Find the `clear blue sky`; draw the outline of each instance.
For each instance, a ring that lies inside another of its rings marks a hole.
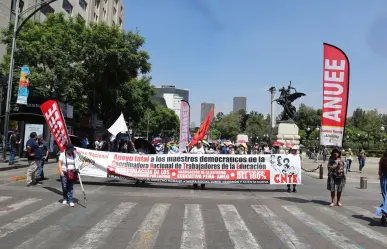
[[[216,112],[230,113],[234,96],[247,96],[247,109],[269,114],[269,94],[266,90],[272,85],[278,88],[287,84],[291,80],[298,90],[308,95],[300,101],[316,108],[322,106],[322,70],[323,42],[334,44],[346,52],[350,60],[351,70],[349,112],[356,108],[377,109],[387,113],[386,95],[387,91],[387,0],[327,0],[321,1],[299,0],[157,0],[124,0],[125,8],[125,30],[138,28],[146,40],[145,48],[151,55],[153,85],[169,84],[190,90],[191,120],[199,126],[201,101],[215,103]]]

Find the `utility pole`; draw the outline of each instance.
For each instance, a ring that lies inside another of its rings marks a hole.
[[[46,6],[58,0],[54,0],[42,1],[28,8],[24,12],[20,12],[21,3],[20,0],[16,0],[15,11],[15,18],[13,36],[11,47],[9,74],[6,103],[5,106],[4,132],[4,145],[8,144],[8,134],[9,126],[10,112],[10,108],[12,93],[13,74],[14,68],[14,55],[16,47],[16,40],[19,33],[22,28],[27,22],[29,20],[39,11]],[[36,9],[22,21],[19,26],[19,20],[21,16],[22,16],[33,9]],[[7,146],[3,146],[3,160],[7,159],[6,158]]]
[[[270,129],[270,133],[272,133],[272,131],[276,124],[275,111],[275,105],[274,101],[276,92],[276,88],[273,86],[271,87],[270,87],[268,91],[271,93],[271,99],[270,104],[271,108],[271,112]]]

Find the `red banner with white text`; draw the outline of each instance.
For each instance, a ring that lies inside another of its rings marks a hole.
[[[40,107],[44,117],[50,129],[52,135],[55,139],[60,150],[61,151],[63,152],[70,141],[67,130],[65,121],[62,114],[59,103],[55,100],[47,100],[47,101],[43,103]]]
[[[350,67],[348,58],[342,50],[330,44],[324,43],[323,81],[323,107],[322,120],[320,132],[320,144],[326,146],[335,146],[342,147],[344,132],[346,121],[349,92],[349,77]]]
[[[181,101],[180,110],[180,130],[179,147],[179,151],[182,152],[186,150],[189,143],[190,127],[190,106],[188,102],[183,100]]]
[[[88,150],[88,149],[77,148],[76,167],[80,169],[81,175],[106,178],[119,178],[157,182],[192,183],[208,183],[233,184],[237,183],[252,184],[301,184],[301,162],[299,156],[278,154],[254,155],[245,155],[185,154],[151,155],[120,153]]]

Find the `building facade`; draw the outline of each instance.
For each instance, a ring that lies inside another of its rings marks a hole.
[[[156,92],[156,97],[164,99],[166,104],[168,108],[173,110],[176,114],[176,115],[180,117],[180,110],[181,100],[183,100],[189,102],[189,90],[187,89],[179,89],[172,85],[162,85],[161,87],[157,87],[155,88]]]
[[[247,98],[245,97],[234,97],[233,100],[233,112],[236,112],[240,110],[245,110],[246,112],[246,108]]]
[[[63,13],[69,16],[75,17],[76,16],[82,17],[86,22],[103,22],[109,25],[118,25],[123,29],[124,11],[122,0],[58,0],[43,8],[32,17],[32,20],[43,21],[49,13]],[[1,0],[0,5],[0,28],[8,27],[10,22],[14,20],[14,12],[16,4],[16,0]],[[40,2],[45,2],[41,0],[20,0],[20,13],[39,3]],[[4,44],[0,44],[0,59],[2,59],[6,51],[6,47]],[[32,13],[35,9],[33,8],[27,12],[23,16],[27,16]]]
[[[203,102],[205,103],[201,103],[201,109],[200,124],[202,124],[206,119],[208,115],[208,114],[213,107],[215,109],[215,104],[213,103],[207,103]],[[215,112],[215,111],[214,109],[214,114]]]

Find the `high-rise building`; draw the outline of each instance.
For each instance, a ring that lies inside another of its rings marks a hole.
[[[233,111],[236,112],[240,110],[245,110],[246,112],[246,104],[247,100],[246,97],[234,97],[233,100]]]
[[[180,116],[180,110],[181,100],[185,100],[185,101],[189,102],[189,90],[185,89],[179,89],[172,85],[162,85],[161,87],[157,87],[155,88],[156,92],[156,97],[161,97],[165,99],[165,102],[168,108],[174,110],[177,116]]]
[[[58,0],[43,8],[32,17],[32,20],[39,21],[43,21],[49,13],[64,13],[68,16],[80,16],[86,21],[103,22],[109,25],[119,25],[122,29],[123,25],[124,13],[124,8],[122,0]],[[16,0],[1,0],[0,7],[0,28],[8,27],[10,22],[14,20]],[[20,0],[20,12],[24,11],[40,2],[44,0]],[[2,59],[6,51],[6,47],[4,44],[0,44],[0,60]],[[32,8],[25,15],[31,14],[36,9]]]
[[[201,124],[205,121],[207,117],[209,112],[210,112],[211,108],[215,108],[215,104],[213,103],[207,103],[203,102],[205,103],[201,103],[201,115],[200,122]],[[214,112],[215,114],[215,109]]]

